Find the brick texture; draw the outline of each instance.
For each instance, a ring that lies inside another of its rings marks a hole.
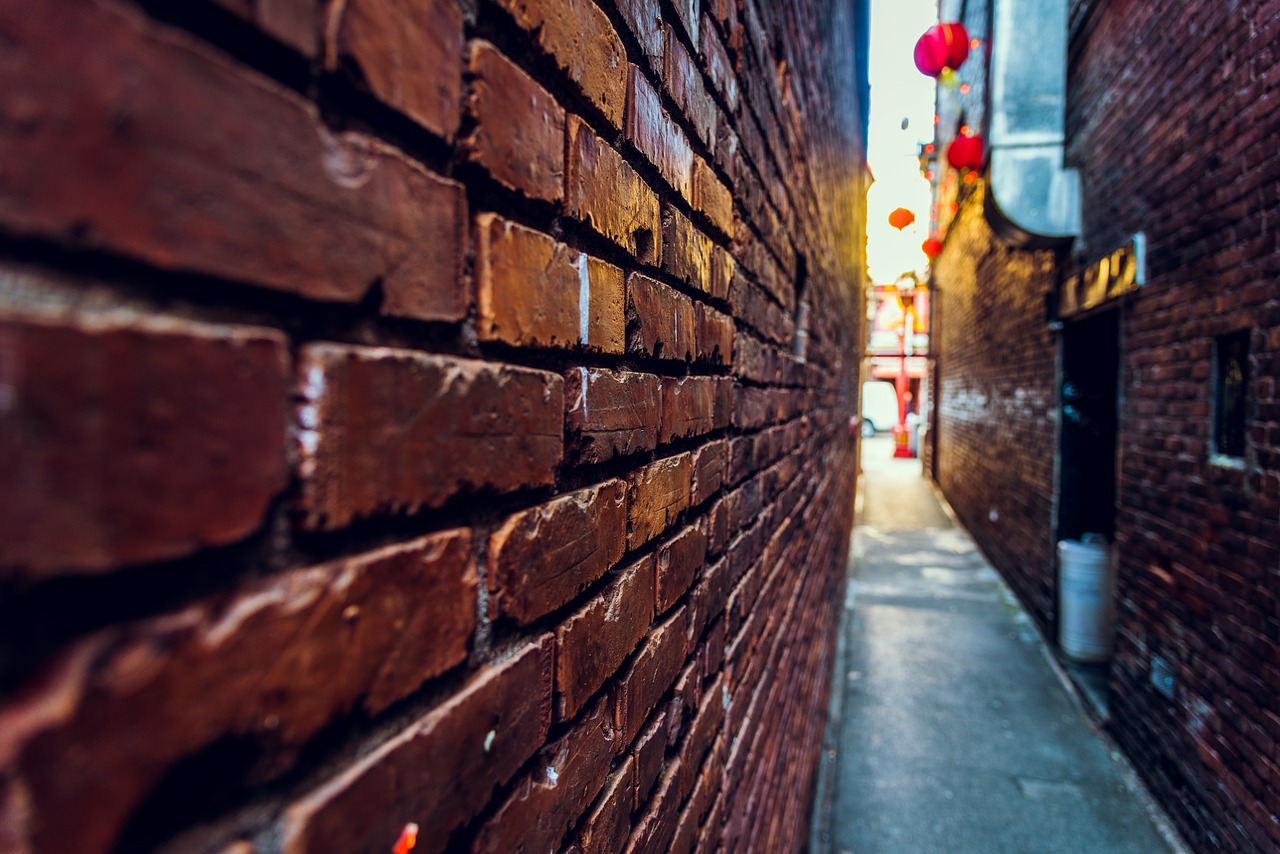
[[[567,443],[571,455],[585,462],[602,462],[617,456],[653,449],[656,445],[660,425],[662,384],[659,378],[653,375],[582,368],[565,374],[566,425]]]
[[[469,47],[468,72],[472,78],[467,99],[467,112],[476,125],[462,142],[467,158],[482,165],[503,185],[537,199],[558,203],[564,196],[564,137],[565,113],[548,92],[487,42],[476,40]]]
[[[37,850],[104,850],[120,831],[130,813],[162,778],[168,764],[217,748],[223,738],[254,739],[272,751],[271,766],[256,771],[260,781],[279,769],[336,715],[357,706],[376,713],[464,659],[476,617],[466,606],[476,589],[470,534],[461,530],[327,565],[297,571],[245,590],[234,601],[199,603],[183,611],[101,632],[79,643],[63,656],[28,714],[0,714],[6,735],[3,745],[6,764],[39,808],[22,817]],[[188,714],[170,698],[203,694],[200,715]],[[76,823],[57,820],[74,811]]]
[[[1017,252],[999,244],[981,214],[981,188],[951,227],[946,257],[937,265],[938,313],[944,319],[937,332],[939,348],[947,354],[940,370],[935,451],[936,480],[964,524],[984,546],[987,555],[1042,624],[1052,625],[1055,619],[1053,566],[1055,535],[1050,521],[1054,500],[1054,440],[1056,425],[1056,343],[1045,322],[1044,307],[1056,275],[1052,253]],[[1006,342],[998,352],[987,345],[991,338]],[[983,336],[971,335],[976,324],[987,330]]]
[[[0,566],[26,576],[106,571],[117,566],[180,557],[210,545],[233,543],[256,530],[287,479],[284,433],[289,364],[286,338],[275,330],[194,323],[124,322],[109,316],[80,315],[73,318],[0,313],[0,389],[0,458],[6,472],[4,491],[0,491]]]
[[[299,386],[305,402],[298,410],[303,524],[310,529],[333,529],[370,513],[438,506],[460,492],[486,488],[502,491],[551,483],[562,454],[563,380],[552,374],[483,362],[424,355],[410,351],[317,344],[306,347],[299,364]]]
[[[542,745],[549,727],[551,690],[551,645],[549,641],[525,648],[508,661],[480,672],[462,691],[289,808],[284,821],[284,851],[294,854],[329,847],[349,851],[380,851],[384,840],[396,841],[405,814],[421,816],[432,831],[419,837],[418,848],[432,852],[444,851],[447,834],[487,801],[494,786],[504,782]],[[414,775],[414,769],[450,768],[450,775]]]
[[[325,300],[356,302],[381,281],[387,313],[431,320],[460,320],[466,313],[465,292],[459,284],[465,209],[461,186],[414,164],[387,145],[360,133],[331,133],[320,123],[318,110],[267,79],[229,63],[185,37],[103,4],[77,0],[70,7],[58,3],[8,10],[0,19],[7,40],[5,119],[0,140],[0,224],[21,235],[121,253],[170,270],[196,272]],[[218,199],[215,220],[207,218],[201,199]],[[41,73],[50,61],[63,70],[57,74]],[[46,46],[57,46],[58,56],[45,56]]]
[[[865,167],[857,5],[826,0],[324,0],[209,0],[191,5],[99,0],[38,0],[0,7],[0,646],[0,850],[7,854],[134,851],[387,854],[408,822],[420,826],[416,852],[797,852],[805,850],[856,482],[855,438],[849,435],[863,327]],[[811,307],[807,359],[792,356],[799,299]]]
[[[624,552],[626,524],[626,485],[620,480],[611,480],[599,486],[565,495],[545,505],[521,512],[510,518],[489,539],[489,554],[491,571],[489,584],[501,611],[525,623],[565,603],[616,563]]]
[[[1205,3],[1189,7],[1211,36],[1201,40],[1189,33],[1168,45],[1134,45],[1133,34],[1149,33],[1161,19],[1148,8],[1127,17],[1105,8],[1070,43],[1071,70],[1067,109],[1069,157],[1081,163],[1083,236],[1092,260],[1140,229],[1147,237],[1149,284],[1121,311],[1121,363],[1115,546],[1119,584],[1115,661],[1111,671],[1112,729],[1192,847],[1228,851],[1270,850],[1280,846],[1277,739],[1280,708],[1273,685],[1280,679],[1275,574],[1280,564],[1280,301],[1273,276],[1280,259],[1266,223],[1274,208],[1275,157],[1263,144],[1277,122],[1261,105],[1266,88],[1253,70],[1268,63],[1265,41],[1276,36],[1278,23],[1263,2],[1248,2],[1235,11]],[[1240,329],[1249,337],[1247,435],[1240,469],[1213,460],[1214,338]],[[1170,69],[1163,87],[1124,78],[1118,64],[1127,51],[1134,63]],[[1105,98],[1117,109],[1145,117],[1141,139],[1131,139],[1119,119],[1084,107]],[[1153,689],[1150,664],[1155,656],[1170,664],[1176,684],[1172,702]],[[1202,43],[1222,61],[1180,62],[1183,51]],[[1182,197],[1204,200],[1191,208],[1168,203]]]
[[[642,261],[651,263],[657,261],[661,239],[660,209],[658,199],[632,166],[579,119],[571,116],[567,123],[566,210],[570,215],[586,221],[596,230]]]
[[[1277,121],[1264,105],[1269,87],[1254,71],[1271,63],[1267,45],[1279,29],[1265,3],[1247,2],[1234,9],[1198,2],[1180,10],[1197,21],[1197,30],[1161,40],[1147,39],[1167,22],[1158,9],[1114,4],[1070,3],[1065,158],[1081,175],[1082,232],[1072,252],[1056,259],[1008,248],[985,227],[979,212],[980,192],[962,206],[937,272],[942,288],[935,469],[953,506],[1050,635],[1057,610],[1055,524],[1071,510],[1054,504],[1069,482],[1069,452],[1059,441],[1062,370],[1055,355],[1102,328],[1119,349],[1114,512],[1099,514],[1113,530],[1117,619],[1109,678],[1109,730],[1194,850],[1257,852],[1280,847],[1275,742],[1280,736],[1275,570],[1280,563],[1280,436],[1276,377],[1280,369],[1280,304],[1274,282],[1278,256],[1268,223],[1275,209],[1276,157],[1264,143]],[[1045,309],[1055,281],[1098,261],[1140,231],[1147,237],[1147,283],[1093,318],[1065,319],[1060,335],[1047,330]],[[1214,457],[1214,341],[1239,330],[1249,338],[1247,432],[1243,456],[1230,462]],[[1174,677],[1172,698],[1162,695],[1151,679],[1155,659],[1166,662]],[[981,324],[984,340],[971,339],[971,324]],[[1162,73],[1131,75],[1133,68],[1160,69]]]
[[[461,57],[463,49],[463,15],[456,0],[432,0],[422,3],[399,0],[350,0],[336,7],[328,26],[329,38],[325,46],[325,65],[330,71],[349,66],[373,95],[436,134],[450,139],[457,130],[461,92]],[[290,16],[305,20],[305,5],[297,0],[289,1],[298,10]],[[278,2],[257,4],[264,16],[284,4]],[[294,28],[302,30],[301,20]]]

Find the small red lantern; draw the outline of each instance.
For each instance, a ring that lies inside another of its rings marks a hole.
[[[979,135],[970,135],[961,133],[953,140],[947,151],[947,162],[954,168],[961,171],[970,170],[977,170],[981,168],[985,155],[983,138]]]
[[[897,208],[889,214],[888,218],[889,224],[900,231],[914,222],[915,216],[911,211],[904,208]]]
[[[936,238],[930,237],[923,242],[922,249],[926,256],[931,260],[939,255],[943,248],[943,243]]]
[[[914,60],[917,67],[926,76],[938,78],[959,68],[967,58],[970,50],[970,38],[964,26],[959,23],[941,23],[928,29],[917,41],[914,51]]]

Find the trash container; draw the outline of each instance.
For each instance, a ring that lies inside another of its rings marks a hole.
[[[1114,577],[1110,557],[1110,547],[1101,534],[1086,534],[1079,540],[1063,540],[1058,543],[1060,612],[1059,617],[1059,644],[1066,656],[1078,662],[1100,663],[1111,658],[1114,618]]]

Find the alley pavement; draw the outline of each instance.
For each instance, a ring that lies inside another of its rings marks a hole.
[[[919,460],[893,460],[890,441],[879,437],[864,443],[862,492],[844,617],[828,753],[830,763],[823,792],[827,815],[820,814],[814,848],[834,854],[990,853],[1125,852],[1144,854],[1182,850],[1160,832],[1145,799],[1125,782],[1133,777],[1094,731],[1053,667],[1032,624],[964,531],[954,525],[920,472]]]

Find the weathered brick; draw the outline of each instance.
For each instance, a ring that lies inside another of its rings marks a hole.
[[[639,547],[668,528],[689,505],[692,473],[691,454],[684,454],[659,460],[632,473],[628,478],[628,528],[627,549],[631,550]]]
[[[624,552],[627,524],[626,487],[623,481],[614,479],[593,487],[566,494],[547,503],[513,515],[489,538],[489,587],[496,610],[525,624],[563,605],[616,564]]]
[[[695,355],[698,360],[728,367],[732,362],[732,350],[735,332],[733,318],[700,302],[694,302],[695,330]]]
[[[625,279],[621,269],[599,259],[584,254],[579,256],[578,266],[579,284],[579,318],[581,345],[589,350],[612,355],[623,355],[626,346]]]
[[[727,52],[716,29],[708,16],[704,13],[700,29],[699,48],[704,67],[714,86],[723,99],[730,114],[737,114],[740,94],[734,65]]]
[[[30,838],[35,850],[112,850],[129,817],[162,780],[170,766],[226,740],[251,739],[264,749],[256,783],[283,770],[307,741],[340,716],[357,708],[375,714],[465,658],[475,619],[476,575],[468,531],[450,531],[352,558],[291,572],[254,584],[228,600],[219,597],[164,616],[101,631],[73,645],[52,666],[32,692],[0,709],[6,770],[23,789],[25,804],[13,833]],[[199,699],[198,715],[184,704]],[[58,820],[74,813],[74,823]]]
[[[441,137],[452,139],[458,127],[461,97],[461,73],[463,46],[463,15],[456,0],[348,0],[334,5],[327,26],[324,65],[329,72],[352,67],[359,82],[375,96]]]
[[[564,197],[565,113],[550,94],[488,42],[474,39],[468,46],[468,70],[470,77],[466,102],[467,113],[475,123],[473,129],[460,141],[464,159],[483,165],[500,184],[536,199],[557,203]]]
[[[660,711],[655,714],[636,740],[632,753],[637,772],[634,804],[631,811],[638,810],[647,802],[653,787],[661,775],[666,747],[666,711]]]
[[[656,791],[645,812],[636,822],[624,854],[659,854],[667,849],[673,837],[679,813],[679,781],[683,772],[681,759],[677,758],[667,766]]]
[[[588,273],[586,256],[546,235],[492,214],[481,214],[476,219],[477,332],[481,340],[496,340],[518,346],[572,347],[580,341],[580,284],[590,286],[589,280],[580,283],[580,273]]]
[[[732,297],[734,315],[738,319],[750,325],[763,335],[778,344],[788,344],[794,336],[794,323],[780,307],[757,286],[739,272],[734,278]]]
[[[714,298],[722,300],[728,300],[731,292],[736,264],[734,257],[720,247],[716,246],[712,250],[710,269],[710,278],[707,292]]]
[[[725,715],[727,692],[723,676],[717,676],[705,692],[697,709],[697,713],[682,752],[682,756],[690,769],[697,769],[706,755],[725,720]],[[693,785],[690,780],[684,785],[686,790]]]
[[[739,483],[745,478],[756,471],[758,467],[753,458],[755,442],[752,436],[736,436],[730,439],[730,461],[725,480],[726,485],[733,485]]]
[[[723,798],[718,798],[712,806],[699,832],[694,851],[713,851],[720,850],[721,838],[723,823],[724,802]],[[723,775],[723,766],[719,771]]]
[[[315,58],[319,50],[319,22],[315,6],[310,0],[213,0],[220,6],[252,22],[266,33],[295,49],[308,58]]]
[[[611,688],[615,709],[615,725],[621,732],[623,745],[633,742],[649,715],[678,674],[686,658],[685,608],[675,610],[667,621],[655,627],[632,663]]]
[[[709,554],[716,555],[721,553],[728,542],[731,532],[728,526],[728,520],[729,502],[723,497],[713,503],[707,515],[708,550]]]
[[[570,459],[586,463],[595,463],[656,447],[661,411],[661,380],[654,375],[626,372],[618,372],[584,366],[565,373],[566,427],[566,452]]]
[[[728,465],[728,441],[722,439],[702,446],[693,452],[692,463],[692,483],[691,506],[700,506],[721,488]]]
[[[665,43],[663,23],[658,0],[614,0],[613,4],[638,43],[650,69],[656,73],[661,73]]]
[[[271,500],[287,485],[286,413],[289,379],[288,342],[280,332],[266,328],[198,323],[118,312],[112,314],[0,315],[0,467],[5,473],[0,501],[0,573],[35,577],[105,571],[118,566],[181,557],[210,545],[225,545],[246,537],[262,525]],[[42,278],[11,274],[39,288]]]
[[[549,636],[527,646],[506,661],[486,668],[437,708],[286,809],[283,828],[284,854],[305,854],[312,851],[381,852],[396,839],[408,815],[430,832],[419,835],[417,849],[430,854],[444,850],[450,831],[476,814],[489,798],[495,786],[505,783],[544,742],[551,718],[552,644]],[[449,769],[449,773],[423,773],[425,769]]]
[[[689,298],[660,282],[638,273],[632,273],[627,280],[627,348],[629,353],[686,361],[692,358],[696,343],[693,304]]]
[[[741,192],[737,189],[740,172],[744,169],[739,136],[732,128],[729,117],[723,112],[718,112],[717,145],[714,154],[715,163],[726,176],[731,186],[735,188],[735,196]]]
[[[378,141],[356,132],[330,133],[315,108],[278,85],[219,56],[178,31],[151,23],[134,11],[80,0],[36,0],[36,4],[0,12],[0,27],[6,34],[6,96],[0,121],[0,223],[13,234],[123,254],[168,270],[200,273],[328,301],[356,303],[381,282],[384,313],[437,321],[460,321],[467,313],[467,294],[460,278],[466,217],[462,186],[429,173]]]
[[[496,0],[497,4],[511,15],[518,26],[530,33],[537,46],[552,57],[560,69],[615,129],[621,130],[625,107],[627,66],[625,48],[603,11],[590,0],[563,0],[557,3],[546,0]]]
[[[301,525],[308,530],[334,530],[362,516],[390,512],[413,512],[423,507],[439,507],[456,495],[486,489],[502,492],[552,483],[562,454],[563,382],[558,375],[522,368],[395,349],[319,344],[304,346],[299,356],[300,430]]]
[[[593,229],[620,246],[642,263],[656,263],[660,256],[661,236],[660,209],[657,196],[622,157],[574,115],[567,118],[567,149],[565,207],[570,216],[588,223]]]
[[[634,804],[636,781],[636,761],[631,757],[627,757],[608,779],[596,807],[585,816],[578,832],[578,838],[583,854],[612,854],[622,849],[630,832],[630,814]]]
[[[754,430],[772,423],[773,419],[773,389],[745,387],[739,390],[734,398],[733,415],[733,425],[742,430]]]
[[[693,152],[683,132],[664,111],[658,94],[648,82],[639,68],[630,64],[626,117],[626,140],[651,162],[667,182],[686,200],[692,200],[692,185]]]
[[[711,808],[724,774],[723,762],[713,754],[697,774],[693,791],[681,814],[669,848],[670,854],[683,854],[704,849],[699,848],[699,832],[700,824]]]
[[[684,30],[686,36],[691,44],[698,44],[700,34],[699,29],[700,19],[698,14],[699,6],[698,0],[674,0],[673,5],[677,18]]]
[[[715,228],[725,237],[734,236],[733,199],[730,191],[715,174],[713,169],[701,158],[696,158],[694,165],[692,206],[706,216]]]
[[[675,28],[669,26],[665,28],[667,36],[662,78],[667,92],[693,126],[698,137],[708,150],[714,150],[716,124],[715,105],[708,95],[702,80],[700,70],[678,37]]]
[[[713,245],[710,239],[697,230],[687,218],[670,204],[664,204],[662,216],[663,228],[662,266],[665,271],[694,288],[707,292],[711,291],[712,266],[711,262]]]
[[[684,733],[686,726],[696,712],[701,678],[700,663],[695,656],[685,667],[678,677],[672,690],[672,696],[667,707],[667,740],[668,750],[676,750]],[[680,751],[683,761],[686,757],[684,751]]]
[[[572,718],[627,658],[647,632],[653,616],[655,556],[650,555],[630,567],[595,598],[557,628],[556,690],[559,697],[561,718]]]
[[[655,609],[657,613],[663,613],[674,605],[689,587],[701,568],[706,555],[707,539],[705,533],[698,527],[688,526],[660,548],[657,557],[655,580]]]
[[[733,373],[737,376],[762,383],[777,384],[781,377],[780,363],[776,348],[762,342],[747,333],[740,331],[735,336],[733,356]]]
[[[679,378],[671,377],[663,378],[661,424],[659,435],[660,443],[670,442],[674,439],[700,435],[711,431],[714,427],[716,385],[718,378],[693,376]]]
[[[479,830],[471,850],[477,854],[519,854],[557,850],[573,822],[602,789],[607,779],[614,750],[611,710],[603,698],[560,739],[547,745],[535,758],[532,770],[516,784],[512,794]]]

